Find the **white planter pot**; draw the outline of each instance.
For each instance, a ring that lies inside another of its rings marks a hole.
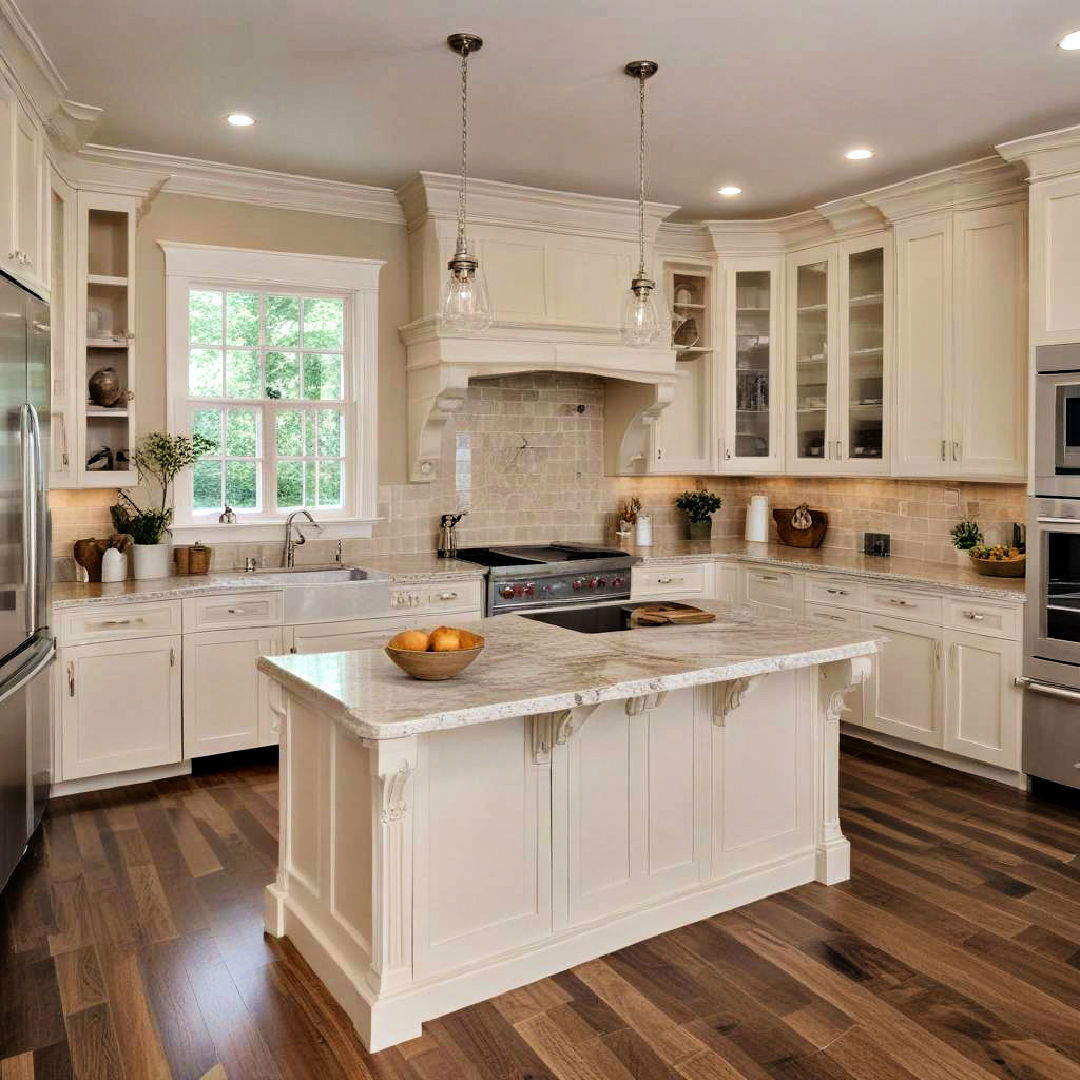
[[[132,547],[134,579],[139,580],[149,580],[163,578],[172,576],[172,543],[160,543],[155,545],[136,544]]]

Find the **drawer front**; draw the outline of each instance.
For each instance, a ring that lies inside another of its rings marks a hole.
[[[752,604],[761,604],[798,613],[802,607],[804,582],[800,576],[790,572],[765,568],[748,568],[746,572],[746,600]]]
[[[183,629],[185,633],[213,630],[278,625],[283,622],[283,595],[279,592],[258,592],[253,591],[234,594],[204,596],[185,599],[183,603]]]
[[[61,645],[180,634],[181,630],[181,601],[173,601],[101,605],[86,609],[63,610],[59,613],[58,640]]]
[[[940,595],[929,594],[906,588],[868,585],[866,589],[865,610],[874,613],[894,617],[915,619],[924,622],[941,622],[942,614],[942,601]]]
[[[988,601],[946,597],[944,601],[944,624],[949,627],[973,633],[1016,640],[1020,640],[1022,632],[1022,609],[1020,605],[1010,604],[999,604]]]
[[[484,581],[477,579],[463,581],[449,581],[434,583],[419,583],[396,586],[391,589],[391,608],[396,611],[419,613],[458,612],[482,612],[484,604]]]
[[[664,564],[651,562],[646,565],[633,567],[631,582],[631,597],[636,600],[657,597],[707,597],[709,587],[709,565],[705,563],[680,563]]]
[[[1046,696],[1029,689],[1024,692],[1023,709],[1022,770],[1031,775],[1080,789],[1080,726],[1076,719],[1077,701]]]
[[[806,599],[808,603],[825,604],[841,607],[862,608],[865,603],[866,586],[864,582],[843,578],[822,577],[811,575],[806,579]]]
[[[837,626],[843,626],[861,627],[862,615],[857,611],[819,603],[807,603],[805,610],[805,617],[808,621]]]

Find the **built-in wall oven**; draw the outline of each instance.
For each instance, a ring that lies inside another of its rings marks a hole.
[[[1080,788],[1080,499],[1032,498],[1028,530],[1027,600],[1025,617],[1024,704],[1023,767],[1027,774]]]
[[[1036,354],[1035,421],[1033,495],[1044,497],[1080,498],[1080,344],[1038,346]]]

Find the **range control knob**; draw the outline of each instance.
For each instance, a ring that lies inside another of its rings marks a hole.
[[[625,583],[625,579],[620,576],[616,576],[611,579],[611,584],[613,588],[617,588],[622,587]]]
[[[572,587],[574,591],[579,591],[586,586],[586,580],[582,578],[578,578],[573,581]]]
[[[515,595],[516,591],[513,585],[507,584],[501,587],[500,592],[501,597],[505,599],[512,599]]]
[[[535,583],[529,582],[523,586],[523,592],[525,596],[531,597],[535,596],[536,588]]]
[[[596,583],[597,587],[603,588],[607,583],[605,578],[601,576],[596,579]]]

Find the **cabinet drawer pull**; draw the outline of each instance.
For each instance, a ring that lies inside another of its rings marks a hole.
[[[844,596],[848,596],[848,591],[843,589],[831,588],[826,588],[826,592],[831,595]]]
[[[963,611],[962,613],[965,618],[976,621],[983,621],[985,617],[983,614],[972,611]]]
[[[944,462],[947,460],[947,441],[943,439],[941,442],[941,461]]]
[[[247,614],[246,609],[238,608],[228,608],[227,613],[231,615],[243,615]]]
[[[69,661],[66,666],[69,689],[69,697],[75,698],[76,690],[75,666],[73,661]]]
[[[169,654],[170,662],[170,668],[175,667],[175,648],[171,646]]]
[[[140,623],[144,622],[144,618],[140,616],[138,617],[130,617],[102,620],[98,625],[103,628],[130,625],[134,623]]]
[[[766,581],[778,581],[782,578],[778,575],[766,574],[759,574],[759,580]]]
[[[456,592],[444,592],[439,594],[439,600],[443,601],[447,601],[457,599],[459,594]]]
[[[903,599],[893,598],[887,598],[889,603],[898,606],[912,606],[912,602]]]

